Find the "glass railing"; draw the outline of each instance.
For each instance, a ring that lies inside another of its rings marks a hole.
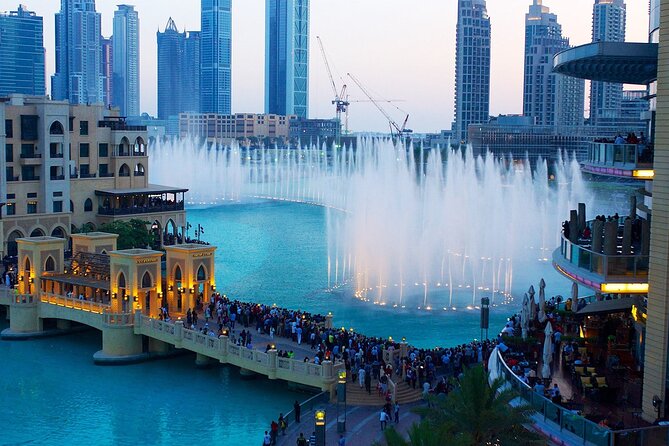
[[[646,280],[648,276],[649,264],[649,255],[608,255],[601,253],[592,251],[588,245],[581,245],[574,243],[562,235],[560,250],[561,257],[570,264],[606,278],[624,276],[626,280],[634,280],[632,279]]]
[[[507,366],[500,352],[498,352],[498,371],[505,382],[518,393],[519,397],[527,403],[545,422],[549,422],[559,427],[560,432],[569,432],[582,440],[582,444],[600,446],[610,446],[614,432],[587,419],[576,412],[556,404],[543,396],[535,392],[514,373]],[[645,445],[651,445],[655,443],[637,443]]]
[[[651,147],[645,144],[621,144],[594,142],[588,148],[588,155],[587,162],[594,164],[611,167],[627,168],[644,167],[652,167],[653,161],[653,151]]]

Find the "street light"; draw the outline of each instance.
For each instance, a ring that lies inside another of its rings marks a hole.
[[[324,409],[320,409],[315,412],[314,416],[315,422],[315,426],[316,446],[325,446],[325,442],[326,434],[325,436],[326,424],[326,413]]]

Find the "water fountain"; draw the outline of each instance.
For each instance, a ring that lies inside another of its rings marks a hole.
[[[169,142],[151,148],[151,182],[189,188],[188,200],[195,204],[214,205],[257,198],[315,204],[326,207],[326,228],[328,244],[328,289],[348,284],[356,297],[382,305],[436,310],[475,305],[485,294],[496,305],[510,300],[515,269],[525,269],[533,263],[548,261],[549,254],[558,243],[561,218],[585,196],[585,188],[577,161],[560,157],[552,168],[550,182],[548,162],[540,160],[533,172],[528,163],[475,158],[470,150],[464,152],[408,150],[388,139],[359,139],[356,148],[329,149],[317,147],[251,149],[234,145],[227,147],[200,145],[188,140]]]

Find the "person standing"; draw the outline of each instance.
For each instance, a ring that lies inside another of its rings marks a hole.
[[[365,381],[365,369],[362,367],[360,367],[358,374],[359,385],[361,389],[363,388]]]
[[[398,402],[396,401],[395,403],[393,413],[394,411],[394,420],[395,424],[398,424],[399,422],[399,415],[400,407]]]
[[[381,426],[381,431],[385,430],[386,426],[387,426],[388,416],[385,410],[382,409],[380,413],[379,418]]]
[[[265,433],[263,441],[263,446],[270,446],[271,444],[271,438],[268,432],[269,431],[265,431]]]
[[[295,418],[296,423],[300,423],[300,419],[301,409],[299,402],[296,400],[294,404],[294,408]]]
[[[346,440],[344,436],[340,434],[340,437],[338,442],[338,446],[346,446]]]
[[[299,446],[306,446],[308,445],[307,440],[304,436],[303,432],[302,434],[301,432],[296,442],[296,445]]]

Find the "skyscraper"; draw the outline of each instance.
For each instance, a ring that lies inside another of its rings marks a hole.
[[[11,93],[20,93],[30,95],[45,95],[45,51],[43,45],[43,19],[32,12],[26,10],[24,6],[19,5],[18,10],[9,12],[5,14],[0,14],[0,96],[5,96]]]
[[[193,31],[180,33],[174,21],[170,18],[163,33],[157,32],[158,54],[158,118],[163,119],[178,116],[179,113],[188,112],[199,112],[200,108],[199,104],[200,62],[200,32]]]
[[[123,116],[139,116],[140,112],[139,105],[139,24],[138,13],[134,10],[134,6],[126,5],[119,5],[114,14],[113,27],[113,80],[112,84],[113,96],[112,105],[119,107]]]
[[[158,53],[157,58],[158,82],[158,119],[166,119],[171,116],[175,116],[182,112],[182,66],[186,36],[186,33],[179,32],[171,16],[168,21],[164,32],[157,31],[157,49]]]
[[[487,12],[485,0],[458,0],[458,16],[456,38],[455,106],[455,119],[453,133],[456,141],[467,141],[467,132],[469,124],[486,123],[489,118],[490,74],[490,48],[491,26]]]
[[[182,79],[183,99],[181,112],[200,112],[200,63],[201,33],[198,31],[189,31],[185,40],[184,53],[182,67]]]
[[[568,125],[581,125],[583,120],[584,92],[584,81],[553,73],[553,56],[560,51],[569,48],[569,39],[562,37],[562,29],[555,14],[550,13],[549,8],[542,5],[542,0],[534,0],[525,18],[525,45],[523,115],[532,118],[534,124],[545,126]]]
[[[595,0],[593,11],[592,42],[625,42],[626,17],[626,6],[623,0]],[[592,82],[590,96],[590,121],[591,125],[605,126],[609,125],[615,126],[620,114],[621,103],[623,94],[623,85],[604,82]]]
[[[200,111],[205,113],[231,114],[231,36],[232,32],[231,13],[231,0],[201,0],[200,92]]]
[[[265,87],[265,112],[269,114],[294,115],[304,118],[308,117],[309,8],[309,0],[266,0]]]
[[[101,37],[101,49],[102,55],[101,60],[102,66],[101,70],[103,78],[103,104],[107,107],[111,106],[113,95],[112,89],[113,83],[113,59],[112,38],[107,38]]]
[[[61,0],[61,11],[55,15],[56,27],[56,71],[52,78],[52,97],[57,100],[67,100],[73,104],[92,103],[103,103],[103,78],[101,70],[101,45],[100,14],[95,11],[95,0]]]

